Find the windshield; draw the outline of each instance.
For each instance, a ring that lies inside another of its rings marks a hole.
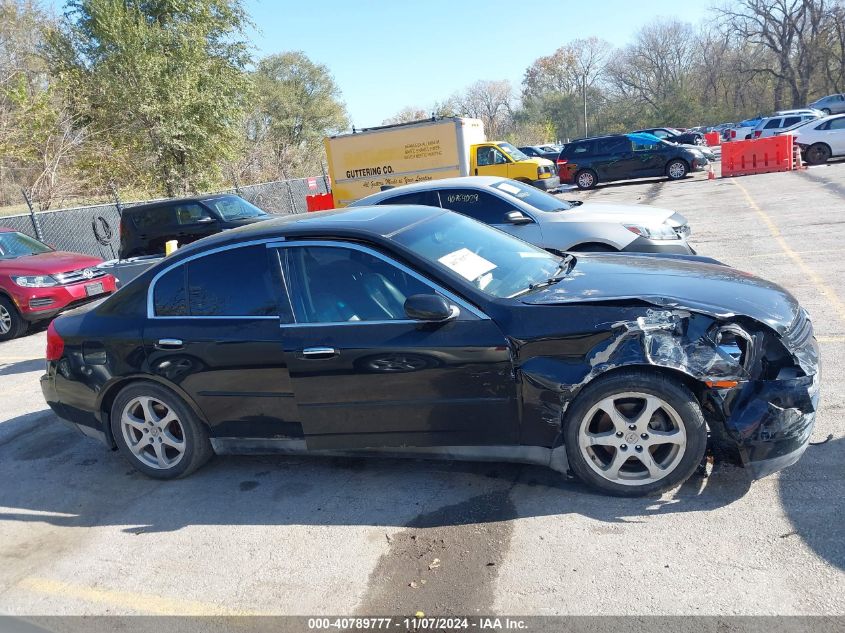
[[[510,197],[514,197],[541,211],[548,212],[557,212],[569,210],[573,208],[572,204],[568,202],[557,198],[530,185],[528,185],[512,180],[504,180],[493,184],[492,187],[506,194]]]
[[[428,220],[411,226],[394,235],[394,240],[451,274],[457,274],[470,282],[478,289],[489,295],[497,297],[510,297],[524,292],[534,285],[545,283],[559,271],[563,262],[560,258],[498,230],[459,214],[447,212]]]
[[[225,220],[232,220],[248,218],[262,217],[268,215],[264,211],[237,196],[225,196],[223,197],[203,201],[203,203],[212,208]]]
[[[4,232],[0,234],[0,259],[12,259],[51,252],[53,249],[37,240],[19,232]]]
[[[514,146],[505,142],[503,142],[496,145],[505,152],[509,157],[515,161],[520,161],[529,159],[529,157],[521,151]]]

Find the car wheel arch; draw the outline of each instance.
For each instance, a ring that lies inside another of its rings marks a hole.
[[[561,434],[559,440],[562,444],[563,436],[563,431],[571,421],[569,414],[578,398],[582,395],[586,387],[592,384],[599,379],[606,379],[618,374],[633,370],[646,373],[650,373],[656,376],[668,377],[678,381],[685,386],[695,395],[698,405],[702,406],[702,396],[705,386],[702,382],[692,375],[674,367],[650,363],[642,361],[607,368],[591,375],[588,380],[579,385],[563,411],[561,422]]]
[[[113,450],[118,450],[111,430],[111,410],[115,400],[126,387],[140,383],[149,382],[165,388],[173,392],[177,397],[181,398],[210,432],[211,428],[204,413],[193,399],[182,389],[177,385],[157,376],[146,374],[137,374],[118,378],[100,391],[97,405],[101,423],[106,436],[109,447]]]

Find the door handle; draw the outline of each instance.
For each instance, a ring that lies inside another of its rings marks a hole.
[[[305,348],[302,352],[302,356],[307,359],[327,359],[336,356],[338,353],[336,349],[329,347],[315,347],[311,348]]]
[[[183,345],[183,341],[179,339],[171,338],[161,338],[154,346],[159,349],[180,349]]]

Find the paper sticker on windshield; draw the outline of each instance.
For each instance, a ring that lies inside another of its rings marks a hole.
[[[472,281],[498,267],[495,264],[474,253],[467,248],[463,248],[441,257],[438,261],[468,280]]]

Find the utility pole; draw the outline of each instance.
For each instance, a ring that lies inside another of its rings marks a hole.
[[[584,136],[587,137],[588,135],[587,109],[586,74],[584,74],[583,81],[583,87],[584,109]]]

